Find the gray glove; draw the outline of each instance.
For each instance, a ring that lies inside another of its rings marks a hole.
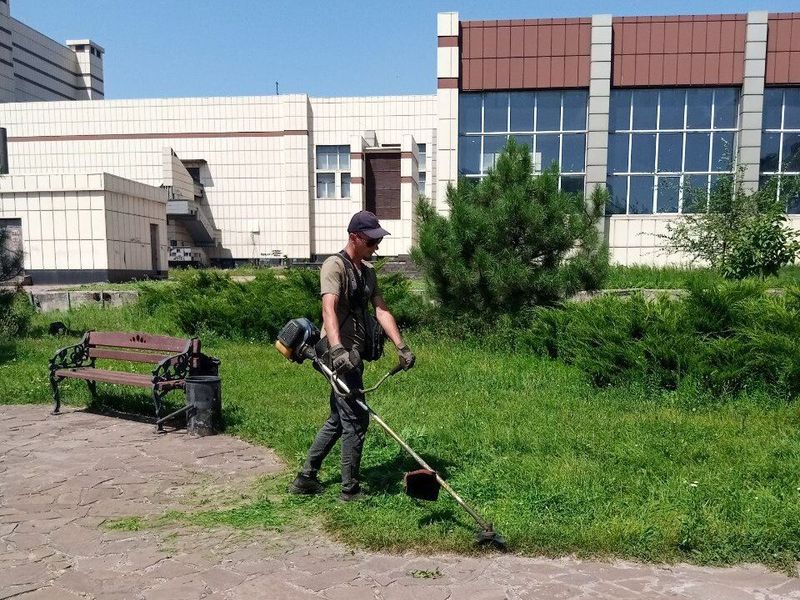
[[[414,366],[416,358],[407,345],[405,345],[398,349],[398,354],[399,362],[402,366],[405,371],[409,370]]]
[[[361,361],[358,352],[354,350],[349,352],[340,344],[338,344],[331,347],[330,351],[331,363],[334,371],[339,375],[343,375],[357,368]]]

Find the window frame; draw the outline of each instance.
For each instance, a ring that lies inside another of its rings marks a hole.
[[[315,146],[314,162],[315,170],[315,199],[319,200],[340,199],[350,199],[351,195],[343,196],[343,179],[345,175],[349,177],[351,172],[350,163],[350,146],[343,144],[320,144]],[[319,187],[319,181],[320,175],[333,175],[333,195],[320,196]],[[330,165],[330,158],[326,159],[328,163],[326,167],[320,167],[320,159],[321,153],[329,157],[335,155],[336,157],[335,165]]]
[[[564,159],[564,140],[566,135],[583,135],[583,164],[581,169],[560,172],[563,177],[573,179],[581,176],[585,190],[586,164],[587,157],[586,140],[588,129],[588,90],[583,88],[575,89],[567,89],[482,92],[469,92],[460,94],[460,100],[465,97],[465,102],[473,103],[476,97],[480,96],[480,131],[472,131],[459,125],[459,148],[462,139],[480,139],[476,173],[462,173],[462,152],[459,151],[459,161],[458,170],[459,176],[471,179],[482,179],[494,165],[496,158],[492,158],[489,166],[485,159],[487,138],[504,138],[503,147],[510,137],[526,136],[531,139],[531,151],[535,172],[540,172],[551,165],[535,164],[536,157],[539,152],[539,141],[544,142],[544,137],[548,138],[558,136],[558,163],[560,169]],[[499,96],[506,95],[506,122],[504,131],[486,129],[486,99],[489,94]],[[539,129],[539,99],[546,94],[558,94],[559,102],[558,129]],[[513,95],[530,96],[533,102],[530,108],[530,129],[511,129]],[[582,128],[565,128],[565,102],[568,94],[580,95],[585,103],[585,109]],[[559,179],[559,190],[564,182]]]
[[[609,122],[609,136],[621,136],[627,139],[627,162],[624,170],[612,170],[610,160],[607,161],[607,182],[620,177],[625,178],[625,212],[607,212],[607,214],[683,214],[685,192],[689,191],[687,187],[689,179],[706,178],[705,195],[709,195],[716,178],[734,175],[737,167],[737,159],[739,119],[740,90],[735,87],[706,88],[665,87],[647,89],[657,93],[655,128],[634,128],[634,121],[636,113],[635,103],[637,88],[613,88],[610,101],[613,105],[615,96],[623,98],[627,103],[627,108],[609,107],[609,114],[627,114],[627,124]],[[689,126],[689,111],[690,91],[699,89],[711,91],[711,102],[708,127]],[[653,171],[633,170],[633,139],[641,135],[655,135],[655,158]],[[683,116],[681,128],[663,128],[661,120],[662,94],[674,95],[677,90],[683,93]],[[653,177],[653,192],[650,213],[631,212],[631,200],[632,178]],[[662,136],[673,138],[677,134],[681,135],[680,170],[659,170],[662,148]],[[708,139],[706,169],[687,169],[687,148],[692,135],[706,135]],[[732,89],[735,93],[736,105],[734,112],[736,121],[732,126],[717,126],[718,95],[728,94]],[[659,193],[662,189],[660,180],[671,181],[678,180],[678,212],[659,210]],[[730,152],[729,169],[719,169],[713,159],[719,148],[715,146],[726,138],[727,134],[732,136],[733,143]]]
[[[764,90],[765,101],[762,118],[761,147],[761,154],[759,158],[759,188],[763,187],[770,179],[777,178],[776,194],[779,199],[783,192],[784,178],[793,178],[796,183],[800,183],[800,163],[799,161],[796,169],[791,170],[786,169],[787,161],[784,155],[785,141],[787,134],[800,138],[800,119],[795,127],[786,127],[786,99],[787,91],[791,90],[800,96],[800,88],[789,86],[770,86]],[[777,136],[778,142],[777,169],[769,170],[762,170],[764,143],[767,136]],[[766,103],[766,97],[769,91],[779,91],[780,91],[780,116],[778,127],[767,126],[768,118],[767,111],[772,108]],[[800,214],[800,198],[794,197],[785,199],[785,209],[787,214]],[[797,155],[800,162],[800,150],[798,150]]]

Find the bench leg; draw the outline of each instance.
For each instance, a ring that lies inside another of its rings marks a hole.
[[[87,385],[93,400],[96,400],[97,396],[96,387],[96,381],[93,381],[87,380]]]
[[[160,418],[161,408],[161,401],[163,394],[154,387],[152,393],[154,403],[156,419],[156,433],[163,432],[163,424],[159,422]]]
[[[59,384],[59,380],[52,371],[50,374],[50,381],[54,404],[54,408],[51,414],[55,415],[60,414],[60,393],[58,385]]]

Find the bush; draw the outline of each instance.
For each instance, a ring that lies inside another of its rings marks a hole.
[[[22,292],[16,293],[4,292],[0,292],[0,339],[20,337],[27,335],[29,331],[31,322],[35,312],[26,295]]]
[[[378,275],[379,283],[379,288],[389,308],[401,329],[406,329],[418,326],[431,321],[434,309],[423,297],[412,290],[412,281],[402,273],[381,274],[380,271]]]
[[[760,284],[749,282],[691,289],[686,299],[648,301],[639,294],[629,299],[607,296],[589,302],[569,304],[562,309],[541,308],[533,311],[519,339],[518,347],[527,351],[560,359],[581,369],[596,386],[604,386],[637,383],[656,388],[675,389],[685,382],[690,382],[715,395],[735,394],[750,389],[759,388],[782,396],[793,397],[800,393],[800,290],[790,290],[783,296],[769,295]]]
[[[264,270],[257,273],[253,281],[244,283],[232,281],[227,274],[208,270],[193,270],[177,275],[174,285],[143,284],[140,294],[140,306],[150,312],[158,312],[174,323],[187,335],[215,335],[225,338],[273,341],[282,326],[292,318],[306,317],[321,325],[321,304],[319,296],[319,271],[307,269],[289,269],[284,271]],[[410,283],[404,275],[398,273],[380,277],[380,286],[389,305],[401,326],[411,326],[419,322],[426,310],[423,300],[411,292]]]
[[[146,310],[166,312],[182,331],[189,335],[212,334],[232,339],[272,340],[283,325],[292,318],[305,316],[319,322],[320,310],[318,296],[318,275],[308,270],[297,269],[282,272],[280,276],[274,271],[259,272],[251,283],[233,282],[227,274],[204,270],[188,271],[178,276],[174,285],[168,287],[156,284],[144,285],[140,294],[140,303]]]
[[[608,251],[598,238],[597,222],[602,214],[607,195],[596,189],[587,205],[582,195],[559,191],[559,174],[555,168],[534,177],[529,150],[511,139],[488,176],[478,183],[463,179],[456,186],[448,188],[449,217],[440,216],[430,203],[423,199],[418,203],[419,245],[412,250],[412,257],[424,272],[431,292],[445,310],[454,315],[472,314],[490,318],[503,314],[515,314],[531,306],[550,305],[579,290],[599,288],[608,270]]]
[[[707,198],[704,190],[688,190],[685,212],[678,221],[667,226],[670,250],[688,254],[692,259],[705,262],[726,278],[739,280],[748,277],[776,276],[780,268],[794,261],[800,251],[797,234],[788,227],[785,213],[787,197],[797,193],[797,178],[772,179],[765,187],[753,193],[745,193],[740,172],[736,177],[720,178]],[[783,193],[777,194],[780,186]]]

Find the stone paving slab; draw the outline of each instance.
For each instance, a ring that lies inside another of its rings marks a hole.
[[[106,518],[154,515],[191,506],[192,495],[221,486],[247,486],[258,476],[279,472],[285,467],[271,451],[227,436],[192,438],[180,431],[156,436],[151,425],[73,410],[55,417],[43,406],[0,406],[0,599],[191,600],[319,599],[338,600],[423,600],[624,599],[800,599],[800,580],[754,566],[718,569],[681,565],[664,567],[623,562],[591,562],[571,558],[547,559],[501,554],[481,556],[390,554],[350,550],[315,531],[286,536],[274,531],[185,528],[171,530],[115,531],[101,527]],[[427,578],[413,577],[423,572],[434,576]]]

